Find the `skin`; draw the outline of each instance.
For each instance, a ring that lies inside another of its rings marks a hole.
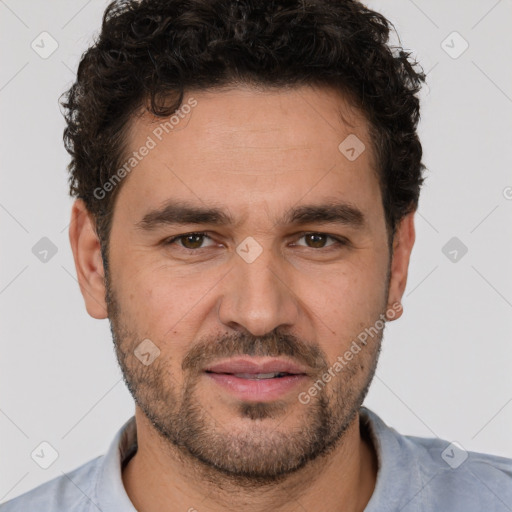
[[[360,426],[358,411],[375,370],[383,331],[373,338],[325,388],[306,405],[297,400],[297,393],[308,390],[321,372],[343,355],[357,335],[400,301],[406,285],[408,265],[415,238],[413,212],[399,222],[390,255],[383,207],[366,119],[337,92],[327,88],[302,87],[266,91],[238,85],[230,89],[190,92],[198,104],[123,180],[115,206],[110,242],[109,272],[106,276],[93,219],[79,199],[73,204],[70,237],[79,282],[88,313],[96,319],[110,318],[116,352],[128,386],[134,397],[139,450],[123,471],[123,484],[137,511],[209,510],[290,511],[302,508],[312,512],[328,510],[363,511],[373,492],[377,474],[376,452]],[[245,404],[202,374],[207,353],[214,359],[260,347],[258,355],[275,355],[280,340],[274,334],[282,334],[289,343],[285,356],[293,362],[302,352],[312,371],[304,383],[277,403]],[[136,227],[146,213],[171,199],[224,209],[234,217],[235,225],[223,226],[201,224],[165,225],[147,232]],[[364,227],[316,222],[300,225],[281,225],[277,221],[289,208],[304,204],[323,204],[340,199],[358,208],[366,219]],[[146,115],[133,119],[128,141],[131,150],[139,148],[162,120]],[[208,231],[200,249],[185,249],[180,242],[165,246],[164,241],[179,234]],[[143,365],[132,353],[143,339],[150,339],[161,352],[150,366]],[[355,134],[367,148],[351,162],[337,148],[349,134]],[[250,264],[240,257],[235,248],[250,235],[260,244],[263,252]],[[326,246],[311,244],[303,233],[322,233],[346,239],[349,244],[337,246],[334,239],[319,237]],[[331,444],[311,449],[318,433]],[[196,348],[198,356],[185,370],[182,365]],[[299,451],[312,449],[310,460],[300,462]],[[197,429],[187,438],[186,427]]]

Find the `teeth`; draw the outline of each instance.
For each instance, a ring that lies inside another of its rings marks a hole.
[[[274,372],[272,373],[262,373],[256,374],[242,373],[232,374],[236,377],[240,378],[257,380],[258,379],[267,379],[279,377],[286,375],[282,372]]]

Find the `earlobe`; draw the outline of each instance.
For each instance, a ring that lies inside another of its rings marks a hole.
[[[402,219],[397,227],[393,242],[393,255],[391,265],[391,273],[388,298],[388,311],[394,310],[392,314],[388,315],[388,320],[394,320],[400,317],[403,311],[401,304],[401,300],[406,287],[410,257],[415,240],[414,215],[415,212],[411,212]]]
[[[69,237],[74,259],[77,276],[81,292],[84,298],[86,309],[90,316],[97,319],[107,318],[107,309],[105,299],[105,292],[104,271],[102,259],[100,242],[96,233],[92,216],[81,199],[77,199],[72,206],[71,219],[69,231]]]

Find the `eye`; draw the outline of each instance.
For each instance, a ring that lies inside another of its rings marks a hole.
[[[304,239],[306,244],[297,243],[296,245],[307,246],[305,247],[318,249],[338,245],[347,245],[347,241],[324,233],[311,232],[302,234],[299,240]],[[329,239],[334,242],[328,244],[326,243]]]
[[[209,239],[212,243],[209,245],[213,245],[213,240],[205,233],[195,232],[176,236],[169,239],[165,241],[165,245],[174,245],[177,241],[179,246],[185,249],[191,250],[200,249],[208,246],[203,246],[204,239]]]
[[[164,241],[164,245],[176,245],[180,248],[191,251],[202,249],[216,245],[210,236],[206,233],[202,232],[193,232],[175,236]],[[301,246],[314,249],[333,248],[337,246],[346,246],[349,242],[343,238],[317,232],[302,233],[298,240],[304,240],[304,243],[297,242],[291,245]],[[208,241],[210,242],[205,245]]]

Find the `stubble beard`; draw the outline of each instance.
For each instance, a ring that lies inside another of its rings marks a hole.
[[[171,451],[175,450],[189,463],[212,480],[216,475],[240,486],[262,486],[277,483],[304,467],[310,462],[326,455],[342,442],[345,433],[354,420],[367,394],[376,369],[380,352],[383,330],[346,366],[305,405],[298,402],[291,406],[289,402],[251,403],[241,401],[236,410],[236,419],[244,418],[243,427],[235,429],[228,423],[223,423],[202,404],[200,393],[201,373],[197,371],[208,357],[245,354],[267,356],[287,355],[316,368],[318,379],[329,367],[322,350],[291,335],[272,333],[268,336],[256,337],[239,333],[197,343],[187,355],[188,367],[181,390],[177,386],[162,356],[147,367],[134,356],[134,350],[143,338],[127,325],[107,277],[107,302],[111,329],[117,358],[126,384],[132,396],[159,436]],[[291,412],[297,416],[296,427],[284,429],[278,427]]]

